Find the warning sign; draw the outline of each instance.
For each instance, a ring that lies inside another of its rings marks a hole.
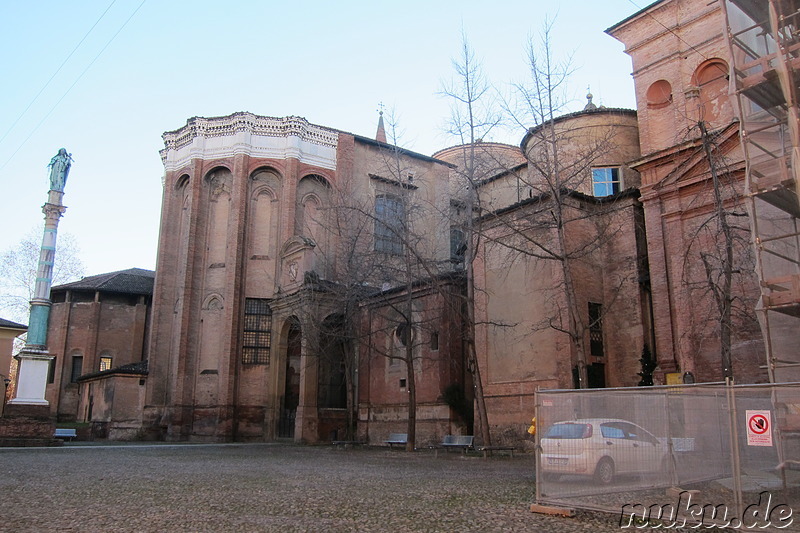
[[[747,430],[747,444],[751,446],[772,446],[771,414],[769,410],[746,410]]]

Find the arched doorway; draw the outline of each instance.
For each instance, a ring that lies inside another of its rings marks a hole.
[[[278,438],[294,438],[295,423],[300,394],[300,381],[301,347],[302,334],[299,322],[295,319],[290,319],[288,330],[286,348],[286,362],[284,386],[284,392],[281,398],[280,415],[278,423],[277,434]]]

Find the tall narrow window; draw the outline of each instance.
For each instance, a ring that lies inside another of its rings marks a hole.
[[[242,363],[247,364],[270,364],[271,324],[272,312],[267,299],[246,298],[245,303],[245,310],[243,334]]]
[[[615,194],[620,191],[621,185],[619,175],[619,169],[614,167],[606,167],[602,168],[592,168],[593,195],[596,197],[603,197]]]
[[[382,195],[375,198],[375,238],[374,247],[375,251],[385,253],[396,255],[402,253],[402,238],[404,222],[403,209],[402,203],[400,199],[394,196]]]
[[[602,326],[602,304],[590,302],[588,303],[589,321],[590,349],[590,355],[594,357],[604,357],[604,352]]]
[[[74,383],[82,375],[82,371],[83,357],[78,355],[72,357],[71,377],[70,381]]]
[[[463,231],[459,228],[455,227],[450,227],[450,261],[455,264],[463,263],[464,261],[466,249],[466,243]]]
[[[56,359],[54,355],[49,362],[47,382],[49,384],[53,384],[55,381]]]

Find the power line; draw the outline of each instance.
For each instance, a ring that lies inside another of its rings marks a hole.
[[[107,7],[94,24],[86,33],[77,45],[73,49],[43,86],[9,128],[1,138],[0,136],[0,145],[3,141],[27,112],[60,71],[89,35],[104,17],[114,4],[115,4],[116,0],[112,0],[111,4]]]
[[[1,171],[14,157],[53,112],[99,58],[108,47],[122,31],[141,8],[145,4],[146,0],[142,0],[140,4],[122,25],[119,29],[96,55],[92,61],[87,66],[59,99],[28,135],[0,168]]]

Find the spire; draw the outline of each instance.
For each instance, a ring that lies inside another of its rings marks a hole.
[[[587,93],[586,97],[588,101],[585,107],[584,106],[584,111],[596,110],[597,106],[592,102],[593,96],[590,90],[590,87],[587,87]]]
[[[379,118],[376,136],[376,140],[385,144],[387,141],[384,125],[383,114],[383,110],[384,104],[380,102],[379,107],[380,107],[379,114]]]

